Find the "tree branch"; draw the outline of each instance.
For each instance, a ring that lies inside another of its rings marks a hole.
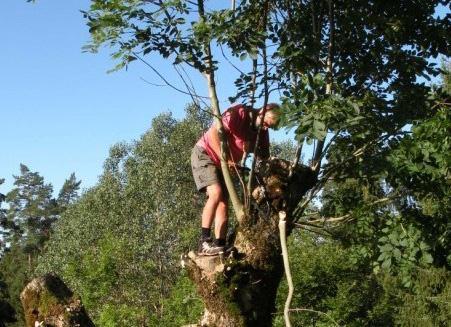
[[[204,74],[206,78],[213,112],[215,116],[215,122],[218,127],[218,132],[220,140],[221,150],[220,162],[225,184],[231,200],[232,204],[238,223],[242,223],[244,216],[243,206],[234,187],[233,183],[227,163],[227,141],[221,118],[218,98],[216,90],[214,71],[213,63],[210,45],[210,41],[206,41],[204,45],[206,68]],[[199,18],[201,22],[205,22],[204,4],[203,0],[198,0],[198,4]]]
[[[175,86],[171,83],[155,68],[149,63],[145,60],[139,55],[135,52],[131,52],[136,58],[142,62],[152,70],[166,85],[179,92],[183,94],[193,96],[193,94],[189,92],[187,92]],[[198,98],[201,98],[208,99],[209,97],[194,95]],[[152,85],[156,85],[154,84],[149,82],[142,78],[140,78],[144,81]],[[164,85],[159,85],[162,86]]]
[[[260,139],[260,135],[264,124],[263,123],[265,116],[269,97],[268,86],[268,72],[267,57],[266,44],[264,43],[262,47],[263,72],[264,84],[264,103],[262,109],[260,126],[259,126],[253,151],[254,155],[251,166],[247,188],[248,201],[250,204],[250,198],[252,191],[252,185],[255,168],[256,161],[257,157],[256,155],[258,148]],[[267,24],[267,18],[269,6],[268,1],[265,1],[262,20],[262,30],[266,32]]]
[[[312,220],[308,220],[305,222],[297,223],[294,225],[296,225],[300,224],[315,227],[319,227],[315,223],[322,223],[323,225],[326,223],[341,223],[349,221],[353,214],[353,212],[351,212],[347,214],[342,216],[336,217],[321,217],[317,219]],[[387,202],[394,199],[395,195],[391,196],[382,198],[372,202],[372,203],[367,204],[366,206],[371,207],[378,204]],[[307,216],[301,217],[298,219],[307,218],[313,215],[309,215]],[[319,217],[319,213],[315,213],[318,215]]]
[[[328,53],[326,71],[327,80],[326,85],[326,94],[328,95],[332,94],[333,76],[333,68],[334,46],[334,38],[335,22],[334,13],[333,0],[328,0],[329,14],[329,38]],[[325,142],[324,140],[318,140],[317,146],[315,152],[312,162],[312,166],[317,176],[319,174],[321,163],[322,153]]]
[[[191,80],[190,80],[188,75],[187,75],[185,70],[181,67],[183,71],[189,80],[189,81],[191,85],[190,87],[184,77],[179,70],[177,65],[174,65],[173,67],[183,82],[187,90],[187,91],[191,97],[194,104],[199,108],[201,108],[199,103],[199,99],[200,99],[206,108],[208,105],[204,100],[205,97],[200,97],[198,96],[194,87]]]
[[[284,317],[286,327],[291,327],[291,324],[289,316],[289,312],[293,294],[294,288],[289,263],[289,259],[286,241],[286,211],[279,211],[279,224],[280,240],[282,252],[285,274],[287,279],[288,289],[288,293],[284,308]]]

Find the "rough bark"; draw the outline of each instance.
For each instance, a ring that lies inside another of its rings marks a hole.
[[[196,285],[197,289],[205,304],[205,311],[200,326],[207,326],[235,327],[244,326],[271,326],[275,305],[276,292],[283,274],[283,267],[278,228],[279,212],[284,210],[287,214],[287,234],[292,230],[290,214],[307,190],[311,188],[316,181],[314,172],[309,168],[304,166],[299,166],[294,169],[293,175],[289,178],[290,167],[289,162],[278,159],[271,159],[260,164],[256,170],[256,181],[250,210],[236,231],[233,244],[235,248],[224,256],[210,257],[197,256],[192,252],[183,257],[183,263],[187,268],[189,276]]]
[[[94,327],[94,325],[88,316],[79,298],[74,295],[61,279],[54,275],[47,275],[34,279],[26,286],[20,295],[20,299],[24,309],[26,324],[27,327],[43,326],[50,327]]]

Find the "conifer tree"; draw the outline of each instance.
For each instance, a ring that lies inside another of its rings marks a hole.
[[[53,198],[53,186],[45,182],[43,177],[37,172],[33,172],[26,165],[20,164],[20,175],[14,176],[14,188],[1,198],[0,204],[4,201],[8,205],[7,209],[1,209],[0,214],[3,237],[2,248],[3,254],[0,261],[0,273],[3,279],[5,306],[9,304],[13,311],[7,312],[16,312],[17,326],[23,326],[22,306],[19,299],[19,295],[26,283],[32,276],[37,264],[37,257],[42,251],[45,243],[49,238],[54,223],[69,204],[73,203],[78,197],[77,192],[80,184],[73,173],[64,184],[58,199]]]
[[[79,197],[78,192],[80,188],[81,180],[77,180],[75,174],[76,173],[72,173],[69,178],[70,179],[66,179],[58,195],[57,201],[58,207],[59,205],[60,210],[65,210],[69,205],[74,203],[78,198]]]

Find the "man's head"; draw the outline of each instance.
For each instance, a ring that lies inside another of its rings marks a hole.
[[[264,112],[264,108],[261,108],[258,115],[257,119],[256,124],[258,127],[261,123],[263,125],[262,128],[266,130],[266,129],[271,128],[275,128],[278,124],[280,116],[280,107],[278,104],[274,103],[270,103],[266,105],[266,109]],[[262,121],[263,115],[264,113],[264,118]]]

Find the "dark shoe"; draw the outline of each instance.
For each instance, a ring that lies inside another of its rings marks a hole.
[[[198,255],[209,256],[213,256],[218,255],[224,253],[224,246],[219,246],[215,244],[211,238],[207,238],[209,239],[202,239],[199,241],[198,254]]]

